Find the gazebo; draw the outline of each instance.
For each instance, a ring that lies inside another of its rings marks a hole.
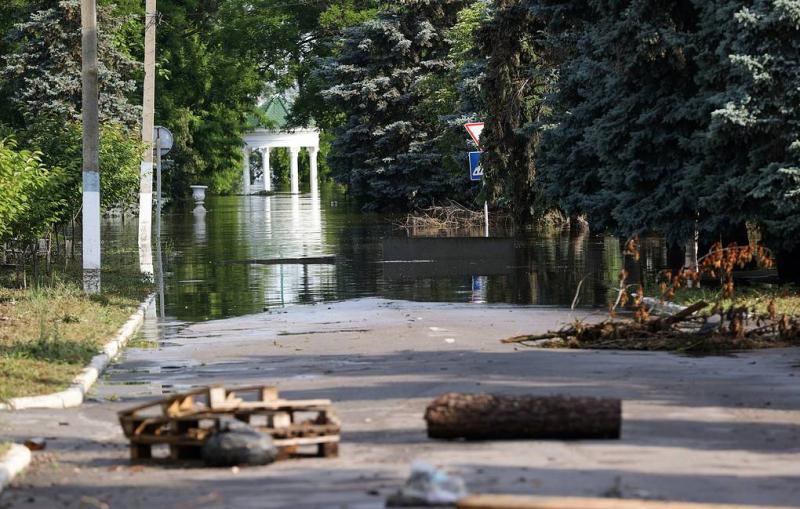
[[[243,151],[244,161],[242,173],[243,183],[243,193],[247,195],[260,191],[271,192],[270,150],[274,148],[288,148],[290,156],[290,171],[291,193],[299,194],[299,156],[300,150],[304,149],[308,151],[310,164],[310,184],[312,193],[318,192],[318,166],[317,159],[319,151],[319,130],[314,128],[303,128],[295,129],[285,128],[288,109],[280,96],[274,96],[265,106],[264,110],[267,116],[278,128],[257,128],[245,135]],[[262,169],[262,175],[261,189],[253,190],[254,182],[250,167],[250,156],[253,150],[261,153]]]

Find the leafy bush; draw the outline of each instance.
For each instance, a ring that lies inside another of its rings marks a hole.
[[[49,167],[60,168],[62,177],[57,188],[53,190],[53,196],[58,196],[63,206],[60,211],[59,221],[67,221],[79,212],[82,204],[82,138],[81,123],[73,122],[64,124],[55,120],[41,120],[29,128],[27,133],[29,145],[41,151],[43,160]],[[105,209],[124,206],[135,202],[138,189],[141,155],[144,149],[143,145],[137,134],[117,123],[107,122],[101,125],[100,149],[101,206]]]
[[[12,239],[31,241],[42,236],[58,218],[58,209],[64,204],[58,196],[52,194],[63,175],[59,169],[49,169],[42,163],[41,153],[24,150],[17,150],[16,142],[11,138],[0,140],[0,241],[4,242]]]

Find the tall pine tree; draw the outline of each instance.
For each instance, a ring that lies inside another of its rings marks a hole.
[[[376,18],[347,30],[339,55],[325,61],[319,72],[319,78],[334,85],[323,92],[323,97],[346,114],[346,121],[337,131],[329,161],[334,177],[349,185],[350,192],[360,200],[366,209],[387,208],[403,209],[428,204],[433,200],[451,195],[454,176],[442,166],[442,155],[434,140],[440,134],[441,126],[435,110],[428,109],[430,94],[440,90],[429,81],[449,72],[453,65],[447,58],[450,47],[446,35],[447,29],[455,25],[457,13],[469,2],[465,0],[445,0],[438,2],[422,0],[404,0],[397,5],[381,12]]]
[[[698,210],[698,198],[687,178],[688,168],[696,164],[697,155],[692,149],[692,139],[706,113],[692,101],[697,91],[691,38],[697,19],[696,10],[689,0],[673,0],[666,2],[647,1],[586,3],[586,9],[555,10],[560,19],[550,20],[550,26],[561,26],[566,32],[554,34],[573,39],[577,51],[561,68],[559,87],[555,100],[554,128],[547,131],[543,143],[543,175],[548,195],[569,213],[586,213],[593,228],[609,230],[627,236],[650,231],[662,232],[675,244],[691,237]],[[578,15],[578,19],[564,23],[566,14]]]
[[[497,0],[491,19],[484,24],[479,34],[480,48],[487,58],[485,75],[482,81],[487,108],[486,127],[481,140],[484,151],[482,158],[491,197],[494,202],[511,210],[516,224],[522,226],[532,223],[537,216],[548,207],[544,204],[537,181],[536,153],[540,139],[539,123],[545,110],[544,97],[553,84],[553,76],[544,58],[544,40],[540,18],[536,17],[529,2],[517,0]]]
[[[717,45],[712,47],[722,59],[717,68],[726,70],[716,98],[717,108],[712,114],[708,135],[708,159],[699,176],[710,221],[724,225],[748,222],[759,225],[767,243],[780,253],[779,271],[786,272],[790,265],[797,267],[800,243],[800,86],[800,0],[752,0],[731,2],[724,12],[727,30],[716,32]],[[707,6],[705,20],[718,30],[721,25]],[[800,270],[795,269],[792,279],[800,280]]]

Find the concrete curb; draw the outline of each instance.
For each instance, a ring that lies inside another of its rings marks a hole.
[[[27,447],[16,444],[12,444],[9,450],[0,460],[0,492],[22,471],[28,466],[31,460],[31,452]]]
[[[155,294],[151,294],[142,303],[137,310],[118,331],[112,340],[105,344],[101,353],[95,356],[79,375],[74,378],[69,388],[63,391],[37,396],[11,398],[6,403],[0,403],[0,410],[17,410],[39,408],[50,408],[59,409],[78,406],[83,403],[85,395],[106,367],[119,353],[143,323],[146,311],[152,304],[155,298]]]

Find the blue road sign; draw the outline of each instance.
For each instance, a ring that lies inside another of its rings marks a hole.
[[[483,177],[483,170],[480,164],[480,160],[481,152],[477,151],[469,152],[470,179],[472,181],[481,181]]]

